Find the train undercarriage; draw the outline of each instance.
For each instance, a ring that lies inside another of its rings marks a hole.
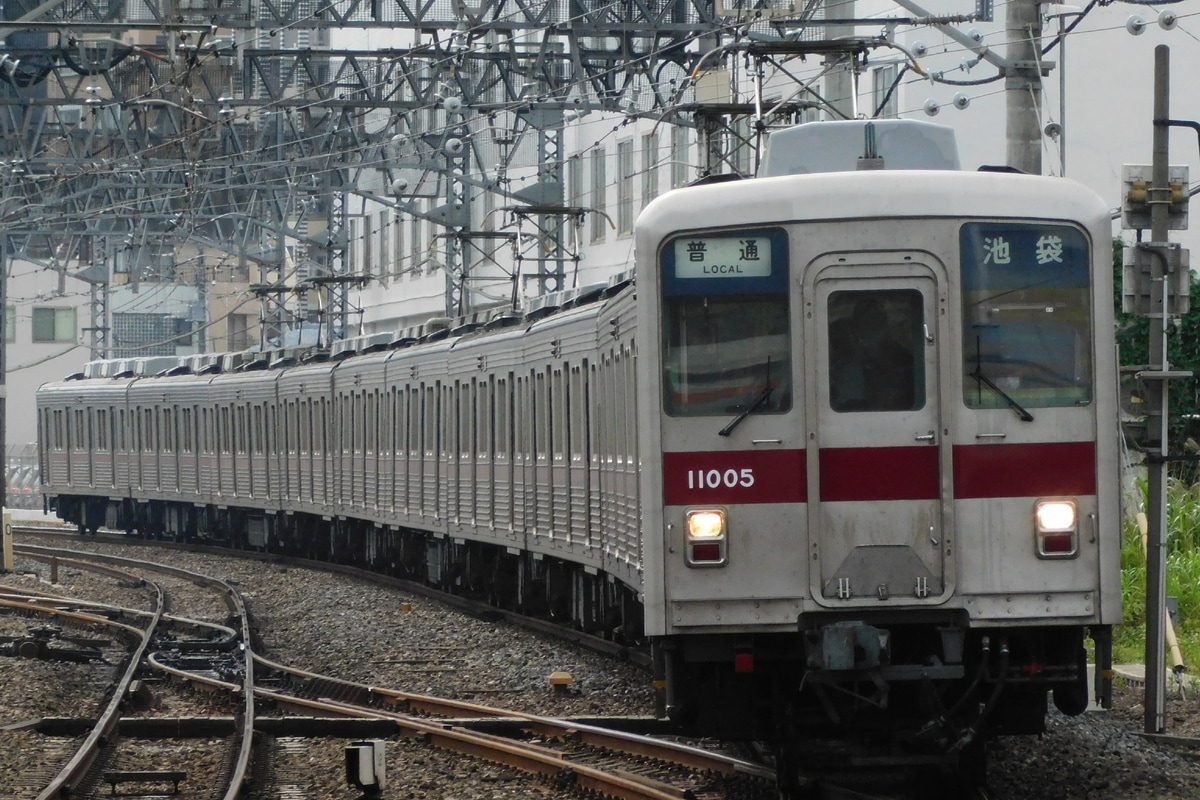
[[[635,593],[609,576],[552,556],[524,551],[514,554],[508,548],[415,529],[381,527],[371,522],[349,518],[329,518],[308,514],[274,514],[243,508],[122,499],[58,496],[49,508],[65,521],[76,525],[81,534],[95,533],[100,527],[153,539],[215,544],[356,567],[423,584],[447,593],[488,602],[498,608],[553,620],[569,627],[618,642],[635,643],[643,639],[642,607]]]
[[[1111,628],[1083,626],[968,628],[965,616],[939,615],[918,623],[837,619],[828,614],[817,620],[801,619],[798,633],[735,637],[678,637],[658,643],[655,664],[667,683],[667,713],[684,728],[698,735],[773,744],[780,798],[824,798],[834,785],[841,791],[860,791],[862,782],[917,780],[926,790],[933,785],[953,799],[985,781],[987,742],[997,735],[1036,735],[1044,732],[1049,701],[1068,716],[1084,713],[1091,699],[1084,635],[1091,634],[1098,663],[1111,663]],[[1101,679],[1096,696],[1101,704],[1111,704],[1111,684]]]

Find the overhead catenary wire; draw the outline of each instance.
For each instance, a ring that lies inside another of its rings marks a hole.
[[[254,154],[253,163],[242,164],[241,168],[246,170],[288,168],[297,174],[302,172],[319,177],[346,167],[341,162],[323,170],[319,159],[329,159],[330,153],[287,159],[262,158],[260,154]],[[228,121],[219,118],[201,120],[193,115],[199,128],[186,129],[173,138],[164,140],[160,150],[151,151],[149,155],[167,150],[171,147],[187,142],[188,137],[218,129]],[[198,49],[194,57],[185,61],[173,80],[176,85],[183,83],[196,69],[218,54]],[[185,200],[193,193],[204,191],[206,187],[189,186],[181,190],[154,196],[165,204]],[[310,129],[304,137],[288,144],[296,149],[323,141],[324,133]],[[123,167],[140,168],[139,164],[126,160],[97,166],[92,174],[101,175]],[[236,116],[245,116],[251,113],[279,113],[288,111],[282,104],[267,103]],[[286,30],[287,26],[260,33],[258,39],[240,43],[239,46],[265,42]],[[356,169],[387,166],[380,156],[369,156],[354,165]],[[480,39],[470,39],[479,32],[474,27],[466,30],[467,52],[476,52],[481,45]],[[588,145],[582,146],[585,153],[611,140],[617,129],[615,127]],[[456,55],[448,53],[444,56],[429,61],[430,68],[435,70],[450,65]],[[315,97],[310,103],[293,108],[289,113],[296,114],[320,107],[326,101]],[[739,22],[722,27],[717,33],[735,36],[746,27]],[[220,162],[197,157],[188,163],[199,169],[218,166]],[[88,213],[130,213],[115,205],[107,207],[89,207]],[[402,112],[404,116],[411,117],[434,108],[435,101]],[[143,94],[128,101],[137,104],[143,99],[154,99],[149,96],[165,89],[161,85],[147,89]],[[465,196],[469,203],[485,191],[496,191],[493,187],[467,189]],[[536,38],[536,32],[514,34],[511,38],[514,42]],[[418,42],[410,52],[426,51],[434,53],[432,44]],[[60,215],[52,219],[62,222],[79,222],[80,218],[67,215]],[[521,181],[534,178],[508,175],[506,179],[518,187]],[[570,91],[588,89],[582,82],[565,87]],[[191,213],[199,220],[203,220],[204,208],[194,208]],[[479,178],[484,174],[476,170],[463,176],[468,179]],[[410,215],[417,209],[396,207],[397,212]],[[500,110],[510,111],[518,107],[515,101]],[[941,72],[939,81],[945,83],[952,82]],[[698,41],[697,37],[692,37],[683,42],[688,45]],[[1073,30],[1082,17],[1073,21],[1069,30]],[[620,8],[618,3],[610,3],[607,8]],[[1093,8],[1100,0],[1093,0],[1088,9]],[[344,154],[353,154],[355,150],[346,150]],[[676,47],[680,44],[674,41],[670,46]],[[419,39],[419,35],[414,33],[412,38]],[[1054,46],[1053,41],[1044,51]],[[895,84],[898,88],[902,75]],[[231,157],[226,155],[221,157],[227,160]],[[447,130],[444,124],[440,130]]]

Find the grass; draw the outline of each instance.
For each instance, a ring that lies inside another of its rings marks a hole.
[[[1168,483],[1167,542],[1167,596],[1178,598],[1179,610],[1176,632],[1184,664],[1192,666],[1200,664],[1200,484],[1189,485],[1172,478]],[[1122,554],[1122,594],[1124,609],[1124,624],[1115,631],[1114,660],[1118,663],[1140,663],[1145,658],[1145,612],[1146,562],[1139,530],[1134,520],[1128,520],[1124,528]],[[1144,481],[1140,485],[1143,500],[1147,494]],[[1167,667],[1172,666],[1171,653],[1167,651]]]

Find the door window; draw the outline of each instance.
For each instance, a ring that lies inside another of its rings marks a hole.
[[[836,291],[829,296],[827,313],[830,349],[828,385],[830,407],[836,412],[888,411],[916,410],[925,406],[925,381],[922,345],[924,327],[923,300],[919,291],[911,289],[896,290]]]

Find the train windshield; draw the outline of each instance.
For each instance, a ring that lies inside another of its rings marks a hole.
[[[723,416],[747,413],[782,413],[791,409],[791,348],[786,235],[780,230],[680,237],[668,243],[662,252],[664,409],[672,416]]]
[[[1093,395],[1092,370],[1089,247],[1083,232],[1063,225],[1028,223],[972,223],[963,226],[960,237],[962,270],[964,402],[971,408],[1012,407],[1023,419],[1029,416],[1026,408],[1088,405]]]

